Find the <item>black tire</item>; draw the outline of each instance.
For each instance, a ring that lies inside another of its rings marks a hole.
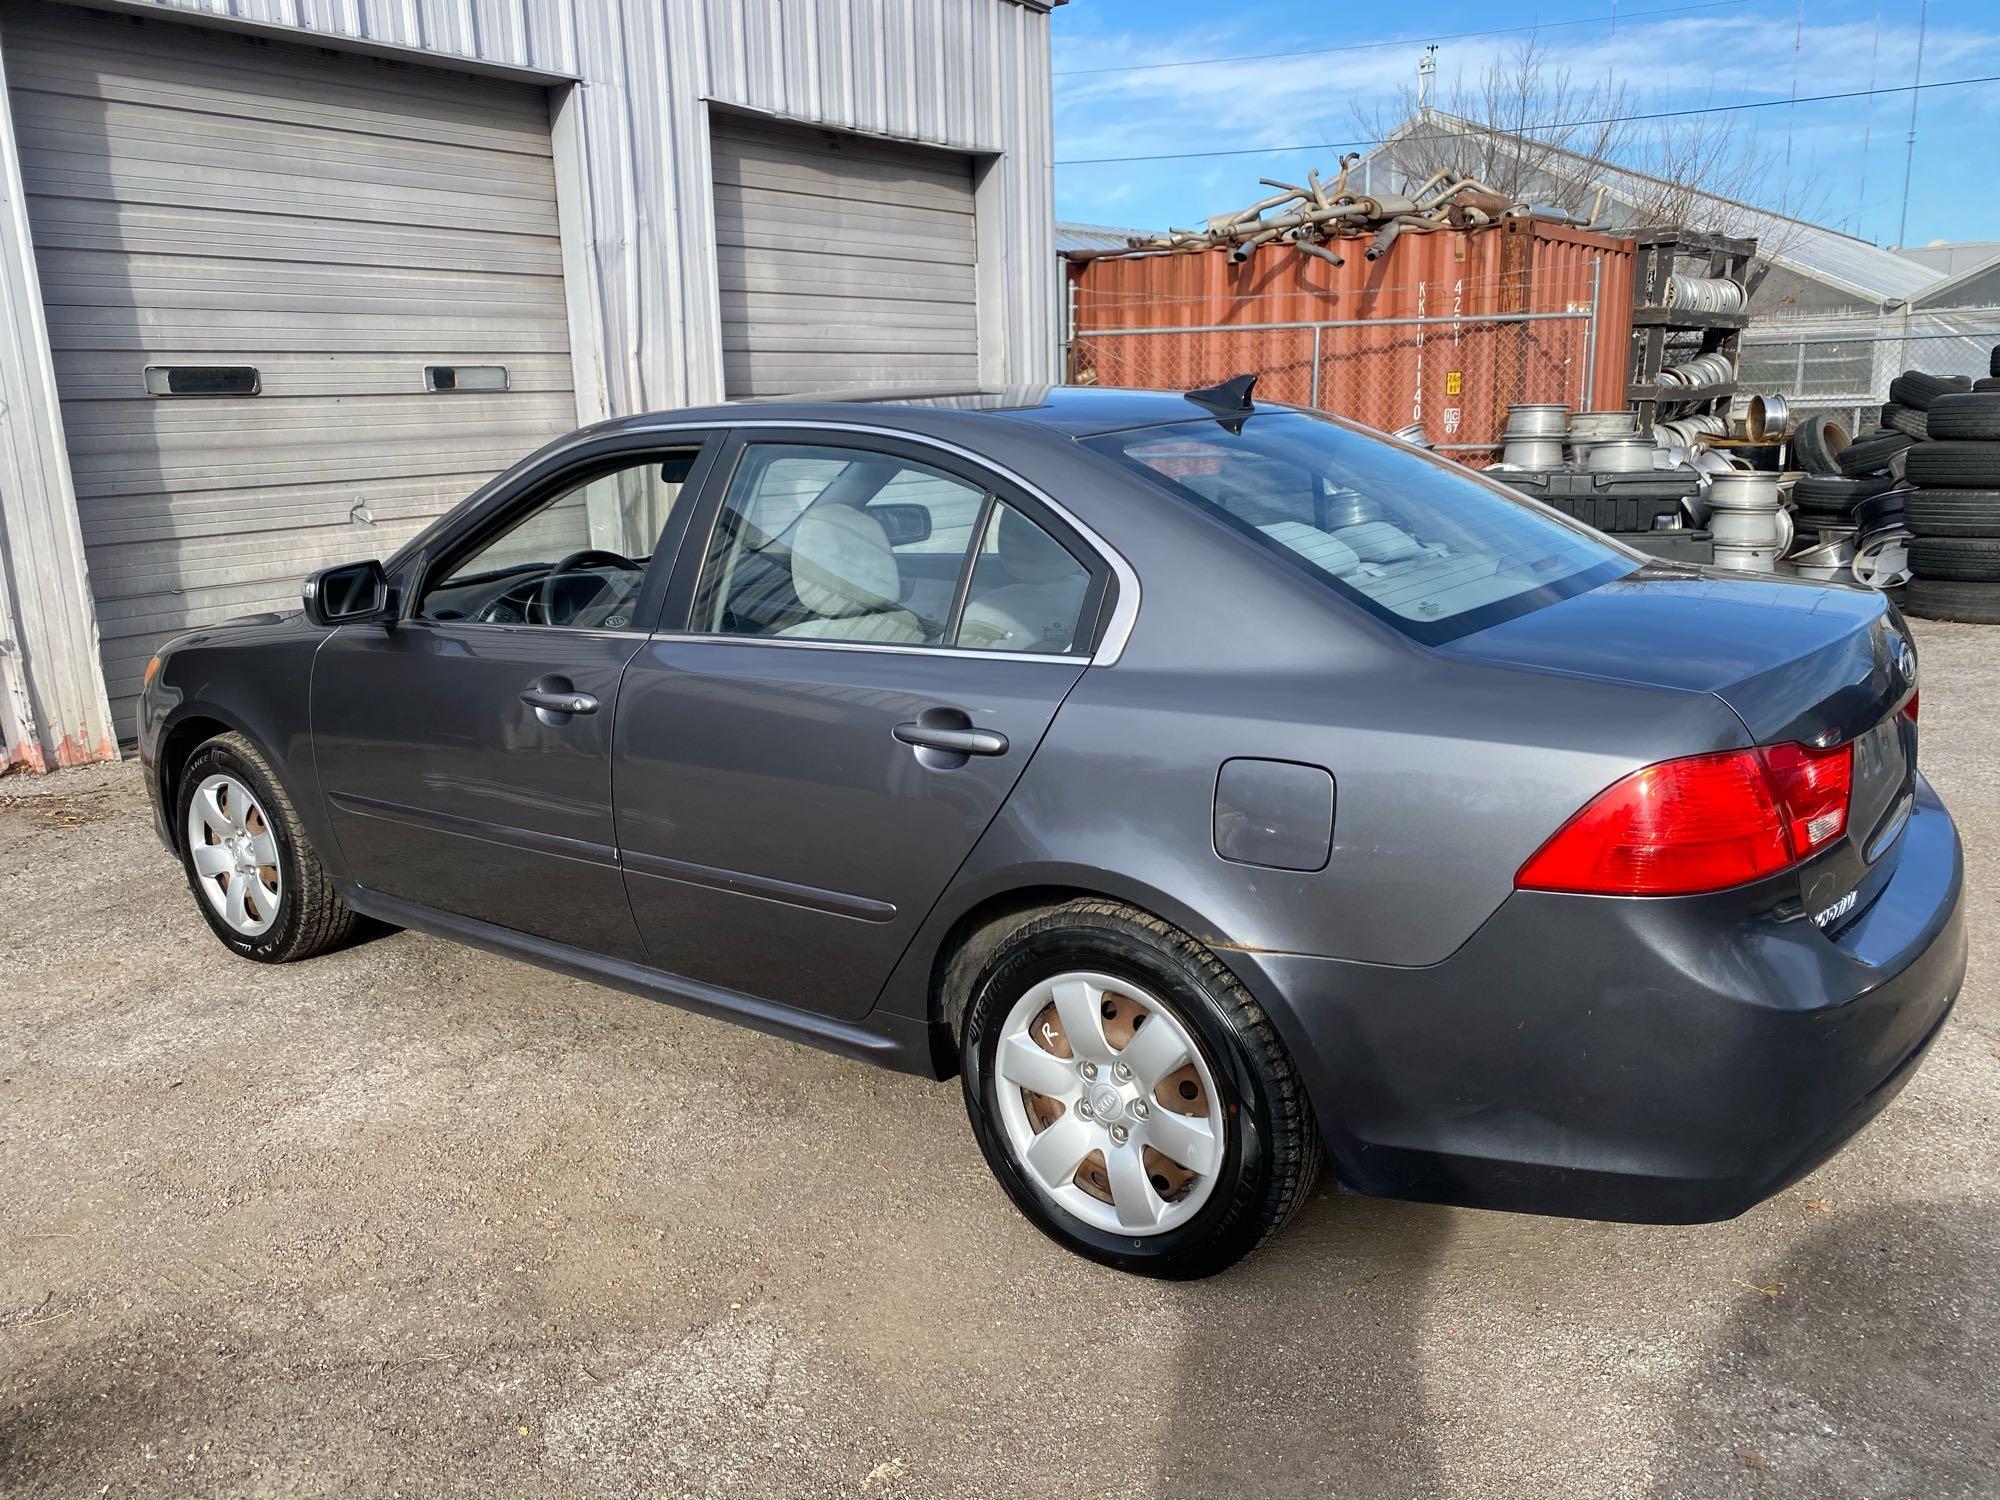
[[[2000,624],[2000,583],[1929,579],[1919,576],[1912,578],[1903,588],[1899,606],[1904,613],[1924,618],[1982,624]]]
[[[1885,476],[1854,477],[1831,475],[1804,475],[1796,481],[1791,492],[1791,498],[1802,513],[1818,516],[1847,516],[1858,502],[1884,492],[1893,487],[1895,480]]]
[[[1958,440],[1929,442],[1913,448],[1906,459],[1905,476],[1911,483],[1920,487],[1965,488],[2000,488],[2000,443]]]
[[[1807,416],[1799,425],[1792,438],[1793,451],[1799,467],[1811,474],[1833,475],[1839,472],[1837,460],[1839,453],[1849,446],[1851,439],[1847,428],[1834,417],[1823,415]]]
[[[1990,349],[1989,358],[1989,375],[1993,377],[2000,377],[2000,345],[1995,345]]]
[[[1970,389],[1970,378],[1961,376],[1939,376],[1912,369],[1892,380],[1888,393],[1894,402],[1918,410],[1927,410],[1937,397],[1951,392],[1963,392]]]
[[[263,753],[247,737],[232,733],[208,740],[195,750],[178,774],[175,829],[185,875],[196,906],[218,938],[240,956],[260,962],[281,963],[312,957],[346,941],[354,931],[357,918],[336,893],[299,821],[292,803]],[[264,821],[276,843],[280,876],[276,920],[260,935],[246,936],[230,927],[208,899],[186,834],[196,794],[209,776],[226,773],[245,785],[267,815]]]
[[[2000,439],[2000,393],[1988,392],[1950,393],[1938,398],[1926,416],[1930,437],[1939,440],[1985,440]]]
[[[1974,379],[1971,386],[1971,391],[1978,392],[2000,391],[2000,376],[1982,377]]]
[[[1836,461],[1841,473],[1851,476],[1873,475],[1887,472],[1890,462],[1896,455],[1916,446],[1915,440],[1902,432],[1878,431],[1855,440],[1839,454]]]
[[[1921,578],[1982,582],[2000,582],[2000,538],[1945,538],[1920,536],[1913,539],[1908,549],[1912,572]]]
[[[1085,898],[1035,914],[1005,932],[973,940],[952,963],[945,993],[963,998],[960,1042],[965,1100],[975,1135],[992,1171],[1019,1208],[1045,1234],[1071,1250],[1121,1270],[1168,1279],[1191,1279],[1219,1272],[1260,1246],[1288,1222],[1308,1196],[1322,1155],[1317,1128],[1301,1079],[1267,1015],[1230,972],[1200,944],[1159,919],[1117,902]],[[1207,1201],[1187,1222],[1161,1233],[1137,1236],[1094,1226],[1045,1195],[1018,1160],[999,1112],[1001,1082],[994,1061],[1008,1014],[1033,985],[1072,969],[1093,971],[1131,982],[1168,1008],[1196,1042],[1219,1093],[1225,1127],[1222,1157]]]
[[[1881,423],[1884,428],[1902,433],[1915,439],[1922,440],[1930,436],[1927,413],[1892,402],[1881,407]]]
[[[1907,525],[1917,537],[1981,537],[2000,536],[2000,490],[1957,488],[1923,488],[1910,491],[1905,504]]]

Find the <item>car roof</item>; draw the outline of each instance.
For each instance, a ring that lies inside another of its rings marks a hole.
[[[841,422],[963,437],[973,426],[995,421],[1044,429],[1067,438],[1087,437],[1113,431],[1214,418],[1222,414],[1177,392],[1099,387],[1039,385],[977,391],[843,390],[723,403],[706,407],[644,413],[605,424],[597,431],[640,430],[670,420],[677,424],[712,421],[719,425],[793,417],[803,422]],[[1291,409],[1269,403],[1253,403],[1248,412],[1229,412],[1228,417]]]

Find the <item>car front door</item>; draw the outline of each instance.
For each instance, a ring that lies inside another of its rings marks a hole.
[[[311,730],[331,825],[352,878],[371,891],[604,954],[643,959],[619,872],[611,797],[611,747],[621,677],[661,607],[702,453],[700,436],[689,443],[603,454],[525,477],[518,492],[470,516],[456,534],[439,537],[401,578],[407,596],[396,624],[343,626],[318,651],[313,668]]]
[[[918,444],[843,432],[747,431],[719,457],[698,525],[707,540],[684,548],[667,617],[685,626],[653,635],[628,666],[615,737],[617,815],[627,891],[652,963],[673,973],[784,1004],[845,1017],[865,1011],[922,919],[1005,799],[1088,660],[1093,628],[1112,585],[1105,561],[1044,507],[972,463]]]

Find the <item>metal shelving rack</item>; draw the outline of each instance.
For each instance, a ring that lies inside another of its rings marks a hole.
[[[1637,233],[1628,396],[1642,434],[1651,434],[1659,407],[1704,408],[1737,394],[1736,381],[1700,386],[1661,387],[1656,380],[1662,367],[1716,351],[1728,354],[1733,366],[1738,362],[1741,332],[1749,320],[1748,312],[1710,313],[1666,306],[1668,279],[1676,274],[1735,279],[1749,288],[1757,241],[1699,233],[1681,228],[1659,228]]]

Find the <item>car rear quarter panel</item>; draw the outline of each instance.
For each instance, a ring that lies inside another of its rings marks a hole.
[[[925,1003],[928,958],[964,915],[1016,886],[1081,890],[1133,901],[1218,949],[1306,954],[1403,967],[1436,964],[1458,950],[1511,893],[1516,870],[1574,811],[1623,774],[1660,759],[1748,744],[1743,723],[1715,694],[1456,658],[1406,639],[1192,510],[1117,521],[1110,501],[1085,517],[1102,526],[1137,569],[1145,592],[1131,640],[1116,663],[1086,671],[998,818],[961,868],[881,1002],[901,1014]],[[1331,858],[1317,871],[1279,870],[1223,860],[1212,843],[1216,777],[1224,761],[1249,756],[1325,767],[1337,783]]]

